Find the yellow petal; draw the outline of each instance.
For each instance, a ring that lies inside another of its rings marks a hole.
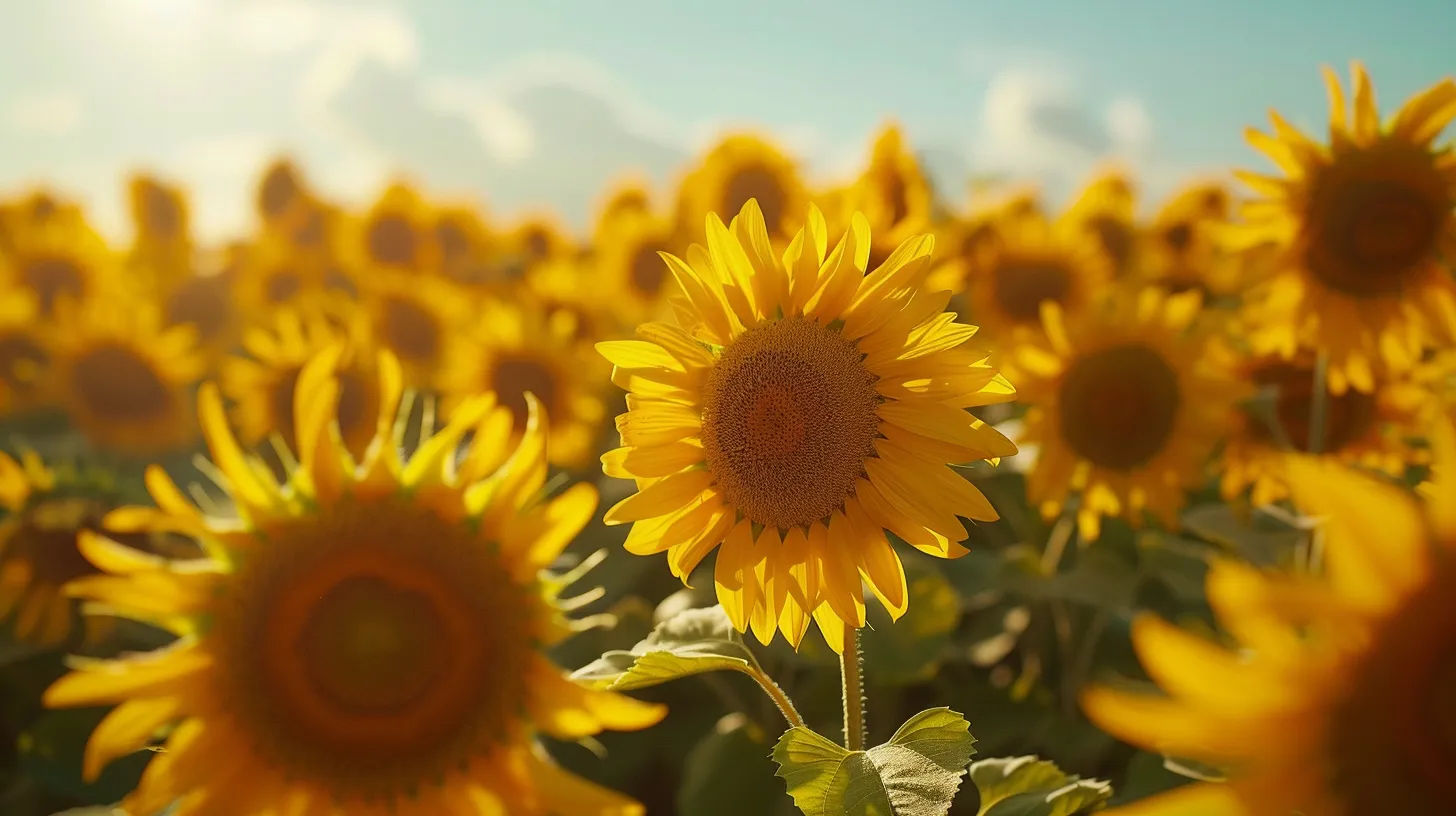
[[[108,713],[93,731],[86,745],[83,762],[83,778],[89,782],[96,779],[104,767],[116,759],[138,751],[147,746],[158,730],[184,716],[184,704],[180,696],[159,697],[127,700]]]

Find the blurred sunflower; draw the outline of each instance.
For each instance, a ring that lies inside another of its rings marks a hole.
[[[621,216],[612,231],[603,235],[593,262],[599,279],[594,297],[604,297],[602,289],[616,296],[614,306],[620,311],[623,322],[634,323],[653,319],[664,310],[671,276],[659,253],[677,250],[675,225],[669,220],[645,214]]]
[[[192,271],[192,243],[189,212],[183,191],[146,175],[136,175],[129,181],[128,197],[135,234],[132,249],[133,275],[140,275],[145,286],[166,287],[190,276]]]
[[[636,555],[666,551],[672,572],[685,579],[705,556],[717,549],[715,581],[719,600],[739,632],[749,628],[766,644],[778,629],[797,647],[813,618],[834,650],[844,648],[845,628],[865,625],[861,575],[895,618],[909,603],[903,566],[885,536],[886,529],[933,556],[957,557],[968,534],[960,518],[994,520],[997,512],[971,483],[945,465],[1014,455],[1016,446],[963,409],[1012,400],[1015,391],[968,342],[975,330],[942,313],[950,295],[922,289],[933,241],[928,235],[907,241],[879,268],[864,274],[871,238],[863,215],[830,253],[824,216],[815,207],[781,258],[774,252],[758,205],[751,200],[727,228],[715,214],[707,220],[708,249],[693,244],[686,261],[665,257],[687,303],[677,325],[650,322],[637,329],[642,339],[599,343],[598,348],[615,366],[612,381],[628,391],[628,411],[616,419],[623,446],[602,456],[606,475],[635,480],[639,491],[606,512],[607,524],[634,522],[625,546]]]
[[[1221,492],[1228,501],[1252,487],[1251,502],[1257,508],[1288,496],[1281,465],[1289,451],[1315,453],[1312,427],[1316,360],[1313,352],[1306,350],[1293,359],[1265,355],[1243,362],[1243,377],[1264,392],[1248,409],[1233,413],[1234,427],[1220,456]],[[1323,436],[1317,450],[1346,464],[1377,470],[1394,477],[1403,476],[1407,465],[1422,462],[1424,450],[1414,445],[1436,405],[1430,392],[1406,372],[1377,371],[1374,392],[1349,391],[1326,395]]]
[[[106,573],[71,584],[71,592],[143,621],[162,623],[180,635],[176,643],[150,653],[83,665],[48,688],[44,700],[52,707],[118,705],[90,737],[82,770],[89,780],[118,757],[146,748],[162,733],[163,745],[122,807],[136,816],[254,814],[281,807],[296,813],[390,813],[405,816],[492,813],[526,816],[641,816],[641,805],[558,768],[535,739],[538,732],[566,740],[652,725],[664,715],[663,707],[576,686],[541,652],[580,629],[564,616],[558,595],[580,575],[545,572],[595,512],[596,491],[580,484],[545,500],[545,417],[533,417],[518,448],[509,446],[507,410],[485,394],[460,405],[452,422],[404,461],[399,451],[401,371],[387,356],[380,364],[381,409],[376,438],[359,465],[341,445],[334,419],[340,384],[330,376],[336,363],[324,356],[304,372],[297,389],[299,460],[282,486],[243,453],[227,427],[221,397],[210,384],[199,392],[199,414],[216,467],[226,477],[238,519],[204,517],[158,467],[147,474],[158,508],[126,508],[107,517],[110,530],[183,530],[201,540],[208,557],[183,563],[151,558],[95,534],[82,538],[81,551]]]
[[[1325,350],[1329,357],[1329,381],[1336,394],[1351,388],[1368,392],[1374,388],[1374,370],[1381,361],[1405,368],[1419,359],[1424,337],[1433,330],[1456,332],[1456,283],[1440,261],[1456,254],[1456,165],[1448,148],[1434,149],[1432,142],[1456,115],[1456,80],[1448,78],[1411,98],[1385,125],[1381,123],[1369,77],[1359,61],[1352,64],[1354,99],[1350,112],[1338,76],[1329,68],[1324,71],[1330,97],[1330,144],[1313,141],[1273,112],[1274,136],[1250,128],[1246,135],[1251,144],[1272,159],[1285,174],[1282,178],[1246,172],[1237,174],[1261,198],[1243,205],[1244,222],[1229,235],[1234,246],[1260,252],[1271,246],[1276,254],[1253,316],[1258,328],[1250,338],[1260,350],[1292,356],[1302,343]]]
[[[97,572],[78,550],[77,535],[81,529],[97,529],[103,516],[113,505],[100,497],[103,484],[86,483],[99,474],[80,474],[70,470],[60,473],[46,466],[34,451],[24,451],[19,461],[0,451],[0,571],[0,622],[11,621],[11,635],[17,640],[42,649],[56,648],[72,641],[76,619],[73,600],[62,591],[71,580]],[[93,642],[109,629],[105,618],[86,619],[87,639]]]
[[[47,390],[50,354],[47,343],[48,337],[36,324],[37,299],[31,291],[12,285],[0,283],[0,415],[29,409],[43,402],[48,395]]]
[[[192,419],[191,388],[205,372],[205,361],[197,348],[195,331],[189,326],[163,327],[160,310],[152,301],[123,302],[92,301],[82,305],[63,300],[57,318],[53,341],[57,393],[76,429],[96,445],[131,454],[153,454],[181,447],[195,438],[196,426]]]
[[[489,256],[494,236],[478,208],[465,205],[435,207],[435,218],[433,226],[433,241],[439,252],[441,275],[455,282],[470,287],[482,287],[504,283]]]
[[[164,326],[188,325],[196,332],[198,344],[211,361],[232,350],[240,336],[242,324],[240,311],[234,299],[246,248],[234,245],[215,253],[206,253],[187,276],[165,287],[158,293]]]
[[[54,314],[58,300],[64,297],[85,300],[117,289],[120,281],[118,260],[102,238],[78,212],[70,216],[28,220],[23,228],[16,229],[11,236],[13,243],[8,264],[0,268],[13,282],[34,293],[42,316],[48,318]]]
[[[1108,259],[1114,276],[1121,277],[1134,269],[1137,260],[1138,232],[1136,217],[1136,195],[1131,179],[1121,170],[1109,170],[1093,177],[1083,189],[1078,192],[1062,217],[1072,228],[1087,232],[1096,242]]]
[[[1105,255],[1085,232],[1070,230],[1063,224],[1032,217],[1004,216],[990,226],[991,233],[978,241],[964,260],[964,278],[955,291],[964,290],[966,312],[998,347],[1008,349],[1027,333],[1040,333],[1042,303],[1056,303],[1070,319],[1095,306],[1113,273]]]
[[[906,239],[930,231],[933,200],[930,186],[899,125],[892,122],[884,126],[873,142],[867,167],[849,190],[844,202],[847,208],[843,221],[846,228],[854,212],[862,212],[869,222],[874,243],[871,252],[869,266],[877,266]]]
[[[522,219],[502,237],[502,248],[519,271],[518,277],[526,275],[534,268],[542,264],[572,257],[575,249],[573,241],[567,230],[555,216],[544,213],[536,213]]]
[[[437,241],[436,216],[418,191],[404,182],[396,182],[387,186],[376,201],[360,218],[353,231],[346,239],[350,245],[338,253],[341,257],[350,258],[359,267],[376,267],[391,271],[429,272],[437,270],[440,260],[440,247]]]
[[[255,209],[265,228],[282,233],[290,233],[300,228],[314,208],[314,202],[302,175],[293,161],[287,158],[278,158],[271,162],[260,176],[255,195]]]
[[[554,464],[571,468],[581,467],[596,452],[605,410],[600,384],[607,379],[606,363],[575,335],[574,328],[564,314],[548,312],[530,299],[513,302],[488,302],[480,309],[478,319],[451,368],[442,375],[443,412],[446,416],[476,395],[491,391],[514,418],[513,433],[517,437],[525,432],[529,418],[526,394],[532,393],[552,419],[548,436],[549,460]]]
[[[536,266],[526,279],[520,293],[538,302],[556,319],[564,319],[570,323],[572,336],[580,340],[613,339],[623,332],[623,327],[637,312],[633,302],[624,298],[602,297],[597,265],[576,259],[563,259]]]
[[[970,207],[938,221],[932,226],[938,244],[945,247],[927,282],[933,288],[949,290],[958,295],[964,292],[969,277],[979,258],[992,246],[1002,226],[1020,225],[1024,221],[1045,222],[1046,218],[1038,191],[1028,188],[998,190],[989,195],[974,195]]]
[[[380,405],[378,376],[374,369],[377,357],[370,343],[369,328],[362,313],[331,314],[326,307],[318,305],[307,307],[285,307],[275,312],[269,325],[255,327],[242,338],[246,355],[231,356],[220,369],[222,393],[234,402],[233,417],[240,441],[254,447],[276,433],[289,450],[297,450],[294,406],[299,380],[305,366],[316,357],[337,346],[343,349],[330,357],[338,366],[332,373],[339,385],[337,421],[343,444],[356,458],[362,457],[376,430]]]
[[[639,176],[633,175],[618,180],[608,187],[597,210],[594,222],[593,242],[599,244],[609,241],[614,233],[617,225],[621,220],[634,220],[642,216],[650,216],[654,214],[652,190],[648,182]]]
[[[361,295],[360,307],[368,318],[372,336],[379,346],[392,352],[404,366],[406,386],[433,392],[442,371],[450,368],[460,343],[459,334],[471,312],[472,301],[458,285],[437,277],[422,277],[402,272],[389,273],[381,271],[368,279]]]
[[[1436,482],[1425,503],[1384,481],[1325,460],[1295,455],[1285,465],[1296,504],[1322,521],[1324,576],[1270,574],[1233,561],[1216,563],[1207,579],[1207,596],[1221,625],[1236,643],[1236,652],[1148,616],[1135,621],[1132,636],[1146,671],[1170,695],[1164,698],[1093,687],[1083,695],[1088,717],[1118,738],[1150,750],[1208,763],[1229,770],[1228,784],[1195,784],[1110,812],[1122,816],[1309,814],[1313,816],[1434,816],[1450,813],[1452,642],[1456,635],[1456,551],[1456,490],[1450,482]],[[1435,431],[1436,460],[1449,466],[1456,454],[1450,425],[1443,423]]]
[[[310,303],[352,294],[352,288],[342,286],[336,278],[340,273],[331,253],[321,248],[304,252],[287,236],[265,231],[258,235],[257,240],[240,252],[236,262],[234,289],[236,308],[245,322],[258,322],[274,309],[287,304]]]
[[[798,226],[798,220],[808,203],[808,196],[797,162],[762,137],[746,133],[727,136],[706,154],[680,184],[676,208],[679,225],[684,231],[682,243],[704,240],[703,225],[712,213],[739,213],[749,199],[757,201],[771,239],[786,241]]]
[[[1020,443],[1039,446],[1039,454],[1027,481],[1028,498],[1048,521],[1060,515],[1076,495],[1075,518],[1084,543],[1100,536],[1100,518],[1120,516],[1139,526],[1147,513],[1169,528],[1176,529],[1186,490],[1204,484],[1207,462],[1243,389],[1219,364],[1222,358],[1213,353],[1210,328],[1194,324],[1202,303],[1196,292],[1170,296],[1157,289],[1123,287],[1098,308],[1065,319],[1059,305],[1049,302],[1043,306],[1044,336],[1013,349],[1023,400],[1029,407]]]
[[[1204,295],[1205,303],[1215,298],[1239,294],[1242,287],[1244,266],[1237,257],[1224,251],[1217,241],[1216,232],[1227,224],[1230,208],[1230,194],[1220,182],[1194,182],[1175,192],[1162,206],[1140,238],[1140,250],[1137,254],[1140,276],[1174,293],[1196,290]]]

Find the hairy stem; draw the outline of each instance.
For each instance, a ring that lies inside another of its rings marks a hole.
[[[852,752],[865,750],[866,733],[862,655],[859,628],[852,628],[847,633],[843,651],[840,657],[842,680],[842,698],[843,702],[845,747]]]
[[[760,668],[753,667],[749,674],[765,692],[782,714],[790,727],[805,727],[805,722],[789,697],[769,675]]]

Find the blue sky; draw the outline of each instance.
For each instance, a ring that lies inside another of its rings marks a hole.
[[[1317,67],[1366,59],[1385,109],[1452,71],[1456,13],[1439,0],[1160,0],[980,2],[976,0],[743,1],[714,4],[682,0],[49,0],[15,5],[0,33],[0,191],[48,181],[87,201],[104,228],[120,229],[121,181],[128,168],[143,167],[190,184],[203,231],[213,237],[247,229],[247,194],[263,160],[281,150],[296,155],[323,190],[345,200],[364,200],[392,175],[405,172],[439,194],[480,199],[499,214],[549,206],[579,224],[606,181],[633,168],[665,183],[723,127],[757,127],[781,139],[821,179],[852,171],[879,121],[900,119],[948,188],[970,173],[1010,175],[1060,193],[1109,155],[1135,168],[1151,198],[1187,176],[1258,161],[1240,137],[1243,126],[1263,123],[1271,106],[1310,128],[1322,125],[1325,102]]]

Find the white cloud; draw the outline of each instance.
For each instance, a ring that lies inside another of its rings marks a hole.
[[[51,91],[24,93],[12,99],[6,118],[8,124],[14,129],[31,134],[54,137],[63,136],[73,132],[84,120],[84,105],[80,94],[62,90]]]
[[[1150,116],[1142,102],[1135,97],[1125,96],[1114,100],[1107,110],[1106,121],[1108,131],[1114,142],[1122,145],[1133,152],[1150,147],[1153,140],[1153,128]]]

